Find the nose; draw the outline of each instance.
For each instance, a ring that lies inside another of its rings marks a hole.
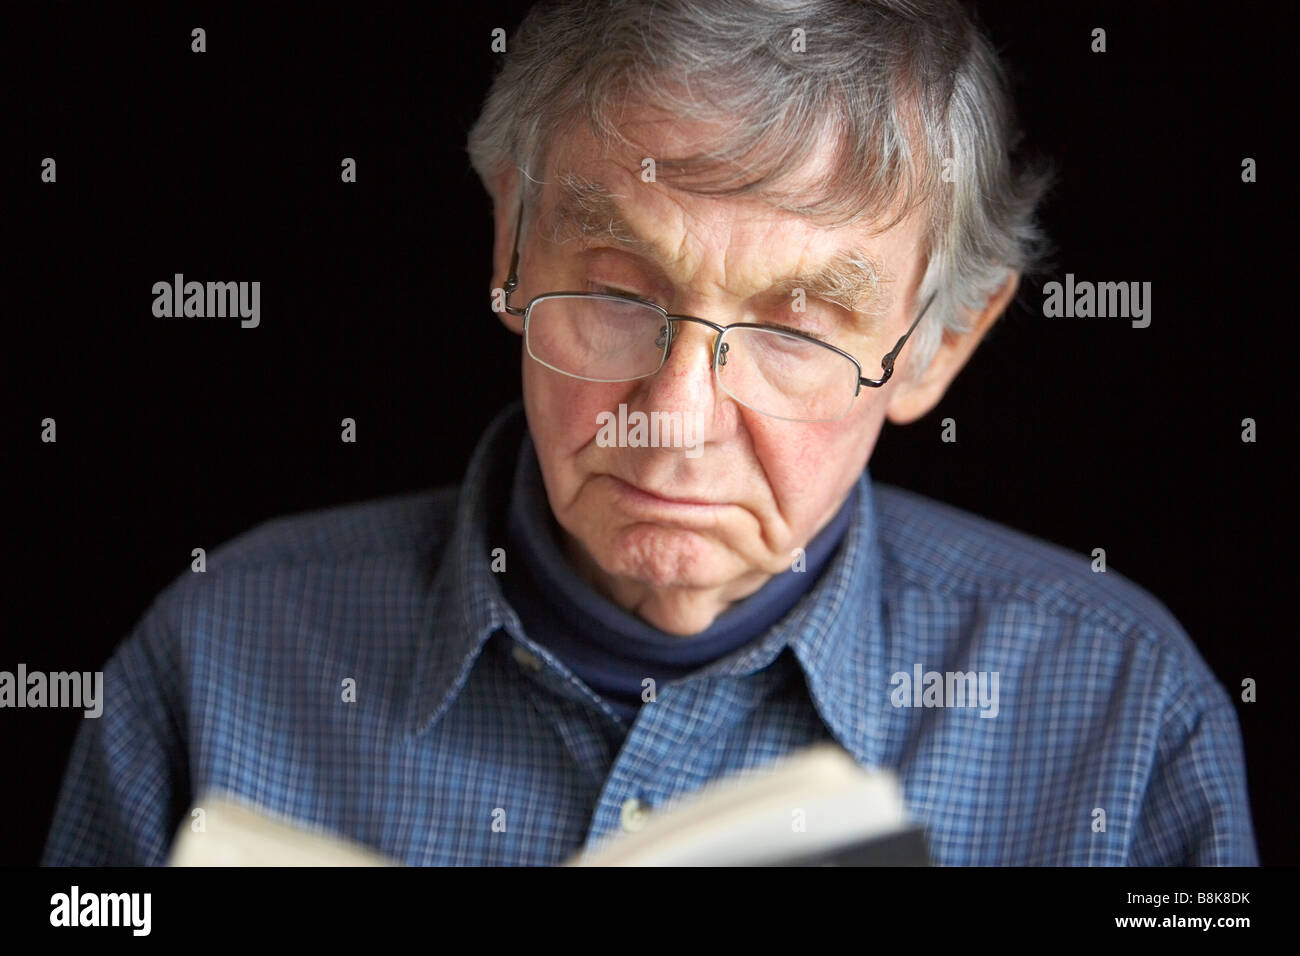
[[[672,319],[668,353],[660,370],[642,383],[644,407],[655,410],[693,412],[703,424],[712,421],[718,399],[712,361],[718,333],[704,324]]]
[[[662,347],[666,339],[670,346],[681,336],[681,329],[696,326],[708,330],[707,335],[708,352],[711,362],[717,353],[718,364],[726,366],[726,353],[729,347],[724,343],[721,354],[717,352],[717,342],[722,333],[702,322],[691,322],[688,318],[674,316],[667,327],[661,331],[656,341],[657,346]]]

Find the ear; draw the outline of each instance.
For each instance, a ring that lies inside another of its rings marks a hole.
[[[493,199],[494,240],[493,249],[493,264],[489,290],[493,303],[499,301],[497,290],[503,288],[508,275],[515,238],[515,230],[519,207],[519,175],[516,169],[510,168],[494,178],[489,189]],[[501,310],[498,314],[505,327],[518,334],[523,334],[522,318]],[[511,306],[517,306],[519,298],[517,293],[511,297]]]
[[[936,406],[989,329],[1009,304],[1018,286],[1019,272],[1011,271],[1002,286],[989,297],[982,309],[972,317],[971,331],[962,335],[945,331],[942,341],[929,366],[917,377],[912,377],[910,367],[904,364],[896,369],[897,387],[890,399],[885,413],[893,424],[907,424],[923,416]],[[908,356],[905,347],[902,356]]]

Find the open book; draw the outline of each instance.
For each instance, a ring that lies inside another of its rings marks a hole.
[[[658,809],[634,832],[618,834],[566,862],[565,866],[926,865],[928,857],[922,829],[908,824],[896,776],[887,771],[866,771],[836,745],[820,744],[771,765],[716,781],[697,793]],[[355,842],[268,812],[216,792],[200,801],[202,831],[189,821],[181,827],[168,864],[176,866],[379,866],[400,865]]]

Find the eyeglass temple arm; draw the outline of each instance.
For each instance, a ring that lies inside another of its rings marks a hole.
[[[509,297],[516,290],[518,283],[517,270],[518,270],[520,234],[524,209],[524,204],[521,198],[515,226],[513,247],[509,271],[503,287],[505,298],[504,308],[507,313],[518,316],[523,316],[527,310],[510,306]]]
[[[894,363],[898,355],[912,333],[928,310],[931,304],[937,296],[937,291],[929,297],[909,328],[898,341],[892,350],[882,358],[881,363],[884,373],[880,379],[876,380],[860,377],[859,385],[866,385],[870,387],[880,387],[890,380],[894,370]]]

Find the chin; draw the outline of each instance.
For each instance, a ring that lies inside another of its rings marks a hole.
[[[697,531],[651,524],[637,523],[620,529],[594,549],[589,549],[602,571],[611,577],[656,588],[705,588],[722,586],[742,570],[735,567],[735,558],[720,542]]]

